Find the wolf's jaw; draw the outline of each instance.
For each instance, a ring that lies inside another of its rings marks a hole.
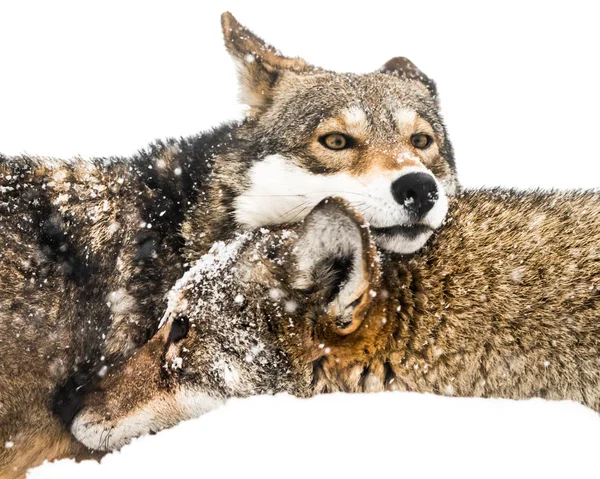
[[[397,233],[393,234],[387,233],[379,233],[373,230],[373,237],[376,244],[381,248],[391,252],[402,254],[411,254],[416,252],[424,246],[434,232],[432,229],[427,228],[415,234],[416,233],[410,232],[409,234]]]
[[[71,432],[77,440],[92,450],[109,451],[119,449],[137,437],[155,432],[172,426],[184,420],[196,418],[218,407],[224,403],[224,399],[207,393],[183,390],[179,390],[173,396],[159,395],[141,407],[136,408],[121,416],[113,415],[112,419],[107,419],[107,415],[96,412],[83,410],[75,418],[71,426]]]

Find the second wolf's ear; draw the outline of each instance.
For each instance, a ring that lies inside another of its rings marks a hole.
[[[300,58],[291,58],[283,56],[272,46],[265,42],[239,23],[231,13],[225,12],[221,16],[222,27],[226,48],[235,60],[237,64],[240,78],[241,100],[252,108],[252,112],[260,111],[269,101],[271,91],[279,76],[282,71],[303,72],[314,71],[313,67]]]
[[[376,251],[368,227],[361,216],[352,209],[346,201],[338,198],[329,198],[324,200],[305,218],[304,223],[294,247],[295,269],[292,284],[295,289],[317,296],[327,315],[333,321],[331,325],[338,334],[347,335],[356,330],[362,322],[367,307],[372,300],[379,281],[379,264]]]
[[[415,64],[405,57],[394,57],[387,62],[378,71],[382,73],[391,75],[408,80],[415,80],[420,82],[428,89],[432,96],[436,97],[437,93],[437,89],[434,81],[424,74]]]

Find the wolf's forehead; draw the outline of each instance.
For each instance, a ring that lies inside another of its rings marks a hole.
[[[340,105],[358,102],[362,103],[366,108],[373,109],[405,107],[417,107],[431,102],[431,97],[425,86],[415,81],[403,79],[379,73],[369,73],[363,75],[351,74],[332,74],[324,75],[320,78],[315,78],[312,86],[309,81],[308,87],[313,92],[318,93],[321,98],[325,96],[332,97],[332,100]]]
[[[361,75],[349,74],[326,73],[302,78],[282,84],[280,108],[275,112],[280,118],[284,115],[294,119],[302,118],[305,125],[314,127],[328,119],[337,118],[348,123],[374,126],[380,134],[384,132],[391,127],[389,133],[393,133],[398,122],[414,122],[414,117],[418,116],[429,120],[437,115],[434,101],[425,87],[417,82],[404,80],[378,73]],[[406,113],[411,111],[412,117]]]
[[[221,302],[225,299],[226,293],[236,285],[236,262],[242,252],[252,236],[249,232],[245,232],[226,243],[221,241],[215,242],[209,251],[193,264],[187,272],[176,282],[167,295],[168,302],[167,309],[159,323],[159,327],[165,324],[173,314],[185,310],[190,299],[199,307],[215,312],[219,310]]]

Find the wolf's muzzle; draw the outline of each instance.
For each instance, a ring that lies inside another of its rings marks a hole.
[[[439,197],[438,192],[437,184],[435,180],[430,174],[419,172],[414,172],[403,175],[392,183],[391,189],[392,195],[396,202],[404,207],[417,219],[423,218],[432,208]]]

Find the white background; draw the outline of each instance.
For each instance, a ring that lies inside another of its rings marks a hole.
[[[598,140],[600,101],[600,30],[593,2],[439,2],[417,1],[364,2],[255,1],[191,2],[55,1],[0,1],[0,153],[25,153],[62,157],[130,154],[157,137],[189,135],[240,115],[233,67],[222,45],[219,13],[230,9],[240,21],[287,54],[302,56],[312,63],[339,71],[367,72],[376,69],[391,57],[405,55],[438,82],[445,118],[454,143],[461,181],[468,186],[491,185],[562,187],[600,187]],[[598,419],[572,403],[542,408],[496,401],[438,398],[434,401],[401,395],[391,404],[385,395],[347,399],[339,396],[298,405],[280,399],[234,404],[186,426],[139,441],[103,469],[87,464],[100,477],[166,477],[171,469],[186,477],[224,477],[218,470],[239,467],[238,476],[258,477],[267,465],[274,477],[293,477],[312,469],[314,477],[368,477],[371,470],[376,476],[461,477],[540,477],[554,477],[598,477],[598,460],[588,446],[600,443]],[[38,470],[40,478],[82,477],[82,468],[66,462]],[[227,450],[229,438],[236,438],[231,450]],[[454,465],[443,462],[454,457]]]
[[[0,151],[6,154],[26,153],[53,156],[130,154],[157,137],[188,135],[239,115],[234,70],[223,46],[218,15],[230,9],[240,21],[288,55],[300,55],[312,63],[339,71],[367,72],[376,69],[391,57],[405,55],[438,82],[445,118],[454,143],[461,181],[466,185],[494,185],[562,187],[600,187],[598,140],[600,101],[600,30],[594,2],[513,2],[389,1],[335,2],[315,1],[169,1],[159,2],[95,1],[0,1]]]

